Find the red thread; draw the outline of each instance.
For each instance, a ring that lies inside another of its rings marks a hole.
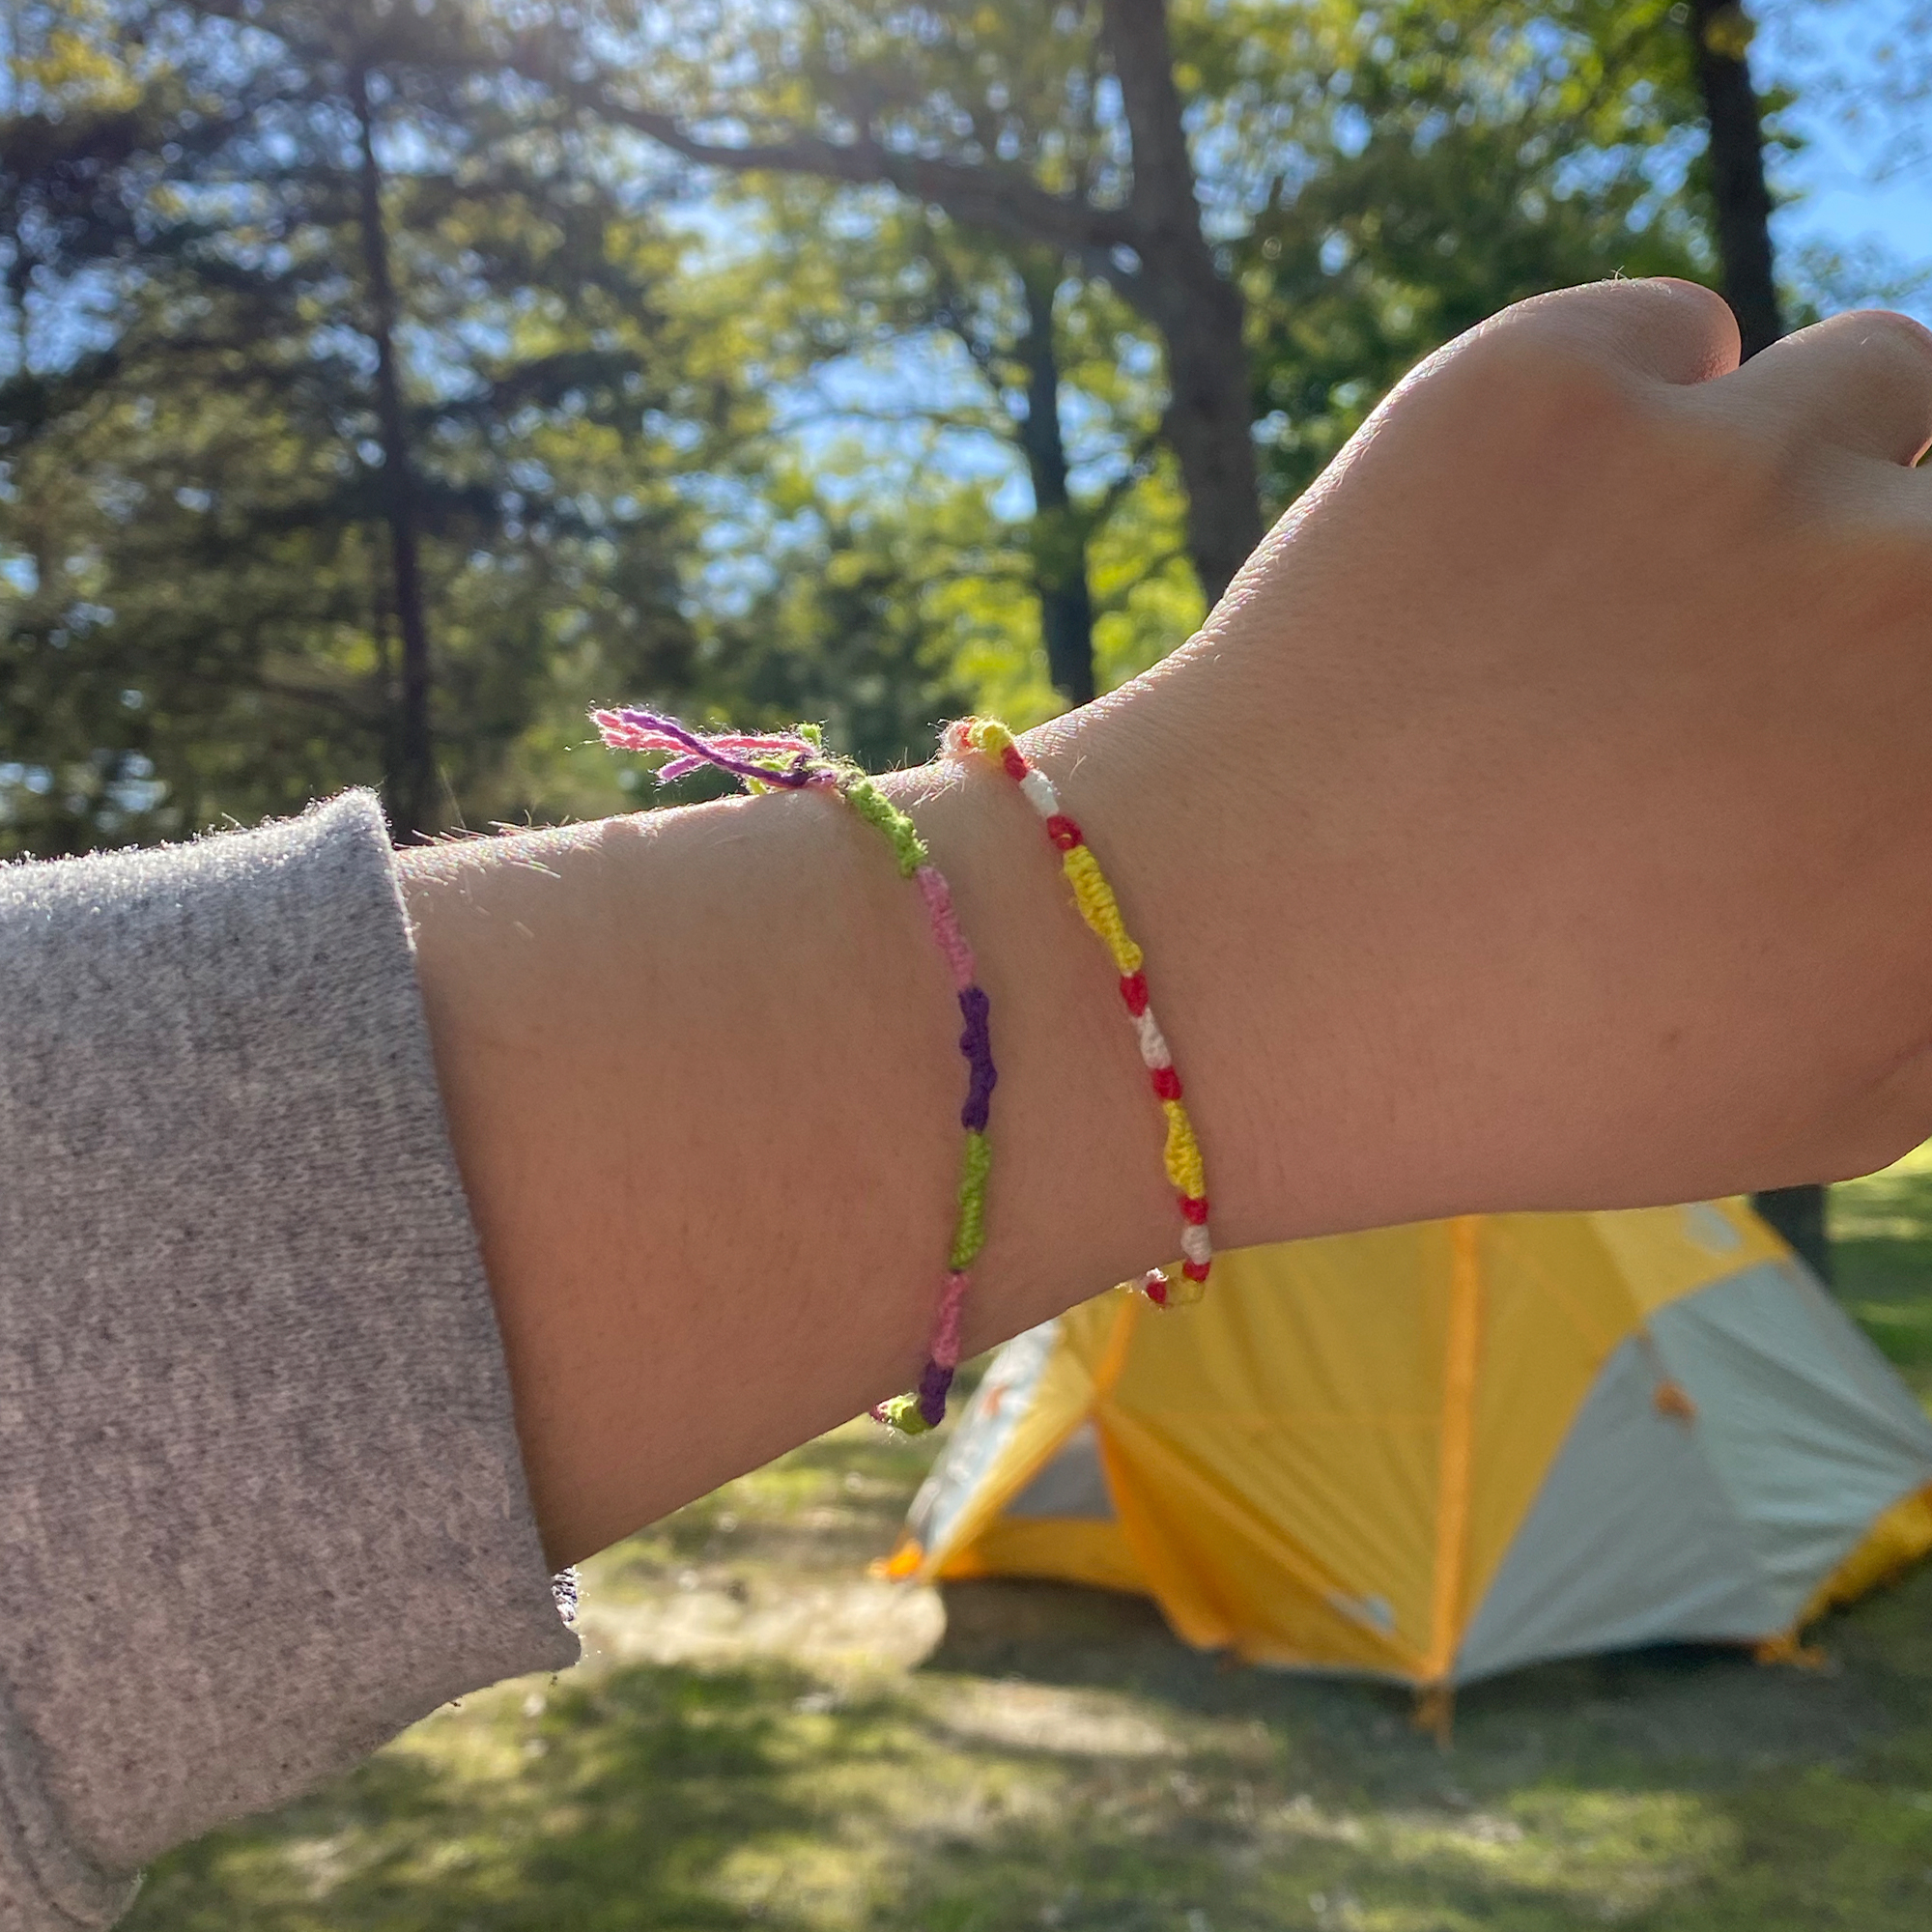
[[[1185,1172],[1191,1180],[1199,1174],[1201,1153],[1182,1104],[1182,1085],[1152,1016],[1147,980],[1138,970],[1119,976],[1117,982],[1122,1002],[1137,1025],[1144,1061],[1164,1063],[1148,1066],[1153,1092],[1168,1114],[1167,1157],[1174,1172]],[[1044,818],[1051,844],[1060,852],[1080,911],[1116,954],[1136,957],[1139,952],[1127,937],[1078,822],[1057,809]],[[947,726],[945,745],[954,756],[974,752],[994,762],[989,741],[1006,739],[997,752],[997,763],[1037,808],[1053,796],[1050,784],[1031,788],[1026,781],[1035,770],[997,721],[965,721]],[[1205,1192],[1198,1197],[1177,1190],[1184,1230],[1200,1228],[1203,1236],[1190,1244],[1205,1251],[1209,1204]],[[1173,1305],[1177,1293],[1172,1276],[1157,1269],[1144,1275],[1139,1286],[1146,1298],[1157,1305]],[[1208,1281],[1209,1264],[1185,1260],[1180,1264],[1184,1279],[1198,1286]],[[1065,864],[1076,849],[1088,853],[1079,866]]]

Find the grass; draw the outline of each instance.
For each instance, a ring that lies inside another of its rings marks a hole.
[[[1764,1670],[1727,1652],[1681,1649],[1544,1666],[1465,1692],[1453,1754],[1411,1732],[1406,1697],[1378,1687],[1222,1669],[1178,1645],[1140,1601],[1020,1582],[911,1593],[866,1577],[865,1560],[886,1548],[930,1452],[855,1426],[720,1491],[598,1560],[586,1580],[587,1663],[563,1679],[508,1683],[433,1716],[349,1777],[271,1816],[215,1833],[161,1861],[128,1922],[129,1932],[1007,1932],[1038,1926],[1111,1932],[1547,1932],[1609,1923],[1650,1932],[1918,1932],[1932,1920],[1932,1567],[1830,1623],[1826,1672]],[[1932,1401],[1932,1158],[1836,1190],[1833,1214],[1846,1303],[1923,1397]]]
[[[1864,1328],[1924,1399],[1932,1402],[1932,1146],[1883,1173],[1833,1190],[1832,1216],[1839,1294]]]

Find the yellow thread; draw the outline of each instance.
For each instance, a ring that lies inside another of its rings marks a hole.
[[[970,722],[967,733],[968,742],[983,754],[997,760],[1003,752],[1016,743],[1009,729],[1001,721],[977,719]]]
[[[1168,1099],[1160,1102],[1167,1121],[1167,1135],[1164,1155],[1166,1171],[1171,1181],[1179,1190],[1196,1200],[1206,1198],[1204,1160],[1184,1105],[1180,1100]]]
[[[1205,1299],[1208,1285],[1196,1281],[1178,1267],[1166,1273],[1167,1292],[1165,1300],[1161,1305],[1163,1311],[1195,1306]]]
[[[1066,850],[1062,857],[1063,869],[1084,920],[1108,948],[1119,972],[1124,976],[1139,971],[1145,959],[1141,949],[1127,933],[1115,896],[1091,850],[1083,843]]]

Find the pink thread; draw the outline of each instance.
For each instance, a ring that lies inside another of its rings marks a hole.
[[[819,746],[802,735],[790,732],[704,734],[694,732],[673,718],[636,707],[593,710],[592,717],[607,746],[643,753],[668,753],[673,756],[657,775],[659,782],[670,782],[710,765],[748,780],[793,789],[836,781],[837,776]]]
[[[885,798],[852,762],[828,754],[814,732],[697,732],[667,714],[629,706],[596,710],[592,715],[607,745],[668,758],[654,776],[662,784],[710,766],[735,776],[755,789],[824,787],[845,797],[890,838],[902,865],[908,855],[918,860],[911,870],[928,913],[930,929],[953,978],[963,1026],[957,1041],[970,1077],[959,1120],[967,1138],[947,1282],[935,1319],[933,1347],[915,1391],[872,1407],[875,1420],[911,1432],[940,1426],[959,1358],[962,1304],[971,1280],[966,1270],[983,1244],[984,1192],[991,1158],[987,1137],[991,1095],[997,1080],[990,1040],[990,1002],[977,982],[974,955],[959,925],[945,877],[925,857],[915,824]]]
[[[961,1354],[961,1322],[963,1304],[969,1284],[967,1273],[956,1271],[950,1274],[937,1316],[931,1348],[931,1359],[938,1367],[949,1372],[956,1368]]]
[[[656,715],[628,709],[594,709],[590,716],[606,739],[613,748],[652,752],[689,752],[690,742],[700,734],[665,728],[671,721],[659,721]],[[785,755],[817,751],[808,739],[795,732],[775,731],[762,733],[722,732],[701,734],[702,744],[728,752],[763,752]]]
[[[957,921],[947,881],[937,868],[928,864],[916,867],[914,877],[925,903],[934,940],[946,957],[954,980],[955,989],[964,992],[975,982],[976,961]]]

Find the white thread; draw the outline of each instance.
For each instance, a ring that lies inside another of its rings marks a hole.
[[[1140,1050],[1146,1066],[1152,1071],[1164,1070],[1172,1066],[1170,1051],[1151,1010],[1148,1008],[1135,1020],[1139,1037]]]
[[[1208,1232],[1205,1225],[1186,1223],[1181,1232],[1181,1247],[1186,1259],[1203,1267],[1211,1262],[1212,1249]]]
[[[1030,804],[1043,819],[1060,813],[1060,803],[1056,790],[1049,780],[1036,768],[1030,768],[1019,781],[1020,788]]]

